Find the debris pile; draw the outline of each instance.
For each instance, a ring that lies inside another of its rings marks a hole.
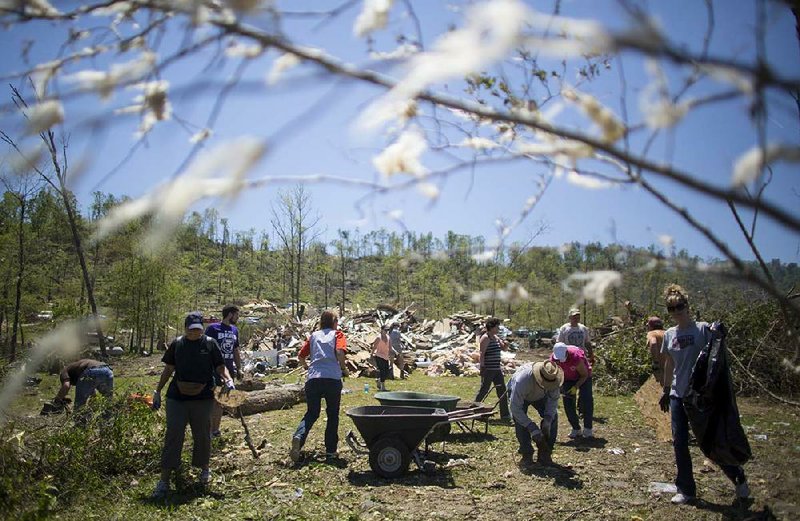
[[[479,373],[479,354],[477,338],[488,316],[462,311],[441,320],[418,320],[411,306],[399,309],[385,304],[368,310],[349,311],[339,320],[339,327],[347,337],[348,348],[347,363],[351,376],[377,377],[377,370],[370,354],[372,344],[379,335],[381,325],[397,325],[400,332],[403,351],[402,359],[393,360],[394,378],[400,378],[402,369],[409,373],[417,367],[431,376],[475,375]],[[319,316],[316,311],[310,311],[303,320],[290,316],[289,310],[279,308],[267,302],[244,305],[245,309],[274,311],[278,316],[267,317],[262,321],[274,324],[265,328],[256,327],[246,347],[242,351],[245,373],[257,377],[274,372],[295,372],[300,370],[297,355],[305,340],[317,328]],[[513,353],[503,352],[504,372],[513,372],[517,366]]]

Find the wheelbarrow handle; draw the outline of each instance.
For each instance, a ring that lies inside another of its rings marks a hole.
[[[360,442],[352,430],[349,430],[345,438],[346,442],[355,453],[360,454],[369,454],[370,451],[368,450],[367,445]]]

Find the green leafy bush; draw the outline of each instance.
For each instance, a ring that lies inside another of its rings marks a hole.
[[[596,360],[593,369],[593,381],[595,386],[607,394],[627,393],[636,391],[647,379],[652,373],[652,366],[649,352],[646,347],[645,342],[646,334],[644,326],[628,328],[614,332],[601,340],[595,350]]]
[[[106,481],[120,475],[156,472],[159,466],[159,453],[163,436],[163,423],[145,404],[118,398],[111,401],[97,400],[69,418],[60,417],[50,418],[45,427],[29,433],[12,424],[5,425],[0,433],[0,510],[11,518],[37,519],[51,513],[61,504],[67,504],[89,491],[97,495]]]

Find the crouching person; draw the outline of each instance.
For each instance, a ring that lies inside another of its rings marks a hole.
[[[161,459],[161,476],[152,495],[155,500],[165,497],[169,490],[170,473],[179,469],[187,422],[191,428],[193,440],[192,465],[201,469],[199,481],[202,486],[210,482],[211,475],[209,467],[211,445],[210,422],[213,403],[214,377],[215,371],[229,391],[235,387],[226,367],[217,342],[203,333],[204,327],[201,313],[193,312],[185,318],[185,334],[173,340],[161,360],[166,364],[154,393],[153,408],[157,410],[161,405],[161,390],[172,376],[166,395],[166,433]]]
[[[80,359],[65,366],[60,375],[61,386],[52,403],[58,407],[64,407],[67,395],[72,387],[75,386],[75,410],[80,409],[97,390],[105,397],[110,399],[113,394],[114,378],[112,370],[106,363],[91,359]]]
[[[518,451],[522,456],[519,464],[523,469],[532,465],[534,449],[531,442],[535,442],[538,452],[538,463],[550,465],[552,449],[557,435],[557,410],[559,395],[559,390],[564,378],[563,371],[551,361],[522,365],[510,379],[508,386],[511,413],[514,421],[515,433],[520,446]],[[540,426],[528,416],[528,408],[532,405],[542,418]]]

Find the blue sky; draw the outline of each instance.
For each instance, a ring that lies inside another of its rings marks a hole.
[[[262,81],[276,55],[273,51],[249,65],[242,86],[228,97],[208,146],[239,135],[272,136],[324,96],[324,108],[304,118],[292,133],[282,133],[250,177],[323,174],[381,181],[370,161],[391,140],[380,133],[359,136],[352,126],[361,109],[383,91],[351,81],[327,77],[314,67],[302,66],[288,73],[284,82],[266,89]],[[448,231],[493,238],[497,219],[514,220],[527,197],[535,193],[540,164],[518,163],[457,172],[440,181],[441,197],[433,205],[413,189],[367,198],[360,214],[354,203],[365,195],[365,191],[331,182],[308,186],[328,239],[333,239],[337,229],[358,227],[363,231],[381,227],[401,230],[385,213],[401,209],[406,228],[442,236]],[[720,255],[705,239],[642,190],[632,187],[595,191],[578,187],[556,178],[525,223],[516,229],[510,239],[522,241],[543,221],[548,227],[532,244],[556,246],[570,241],[612,243],[645,246],[658,243],[660,234],[673,236],[676,247],[708,259]],[[136,117],[108,118],[109,111],[130,101],[132,92],[118,92],[107,104],[88,94],[65,105],[74,166],[80,157],[92,160],[74,186],[81,202],[88,206],[92,189],[137,197],[173,175],[189,151],[188,132],[175,121],[156,124],[145,145],[110,179],[98,187],[98,183],[131,148],[137,123]],[[756,142],[744,100],[737,100],[692,113],[674,132],[665,133],[653,146],[650,157],[675,164],[723,187],[729,182],[732,163]],[[205,53],[170,67],[163,76],[172,83],[171,95],[176,117],[202,127],[220,86],[202,92],[190,88],[179,96],[178,87],[203,80],[219,83],[228,80],[236,64],[216,62],[205,69],[212,55]],[[282,29],[294,42],[326,48],[329,53],[360,65],[369,62],[365,40],[354,37],[351,26],[360,7],[354,7],[328,23],[312,28],[318,21],[305,18],[287,18]],[[743,61],[755,57],[753,2],[743,0],[715,1],[715,27],[710,53]],[[726,204],[710,202],[669,181],[652,181],[674,202],[689,209],[698,219],[725,239],[737,254],[752,258]],[[694,50],[702,44],[706,15],[701,2],[677,1],[647,3],[671,39]],[[797,76],[800,71],[800,50],[789,10],[775,5],[768,10],[767,52],[769,62],[785,75]],[[270,229],[268,207],[276,198],[277,185],[246,194],[229,206],[218,208],[234,229]],[[50,60],[62,41],[63,32],[47,24],[28,24],[0,33],[3,49],[18,48],[22,39],[37,38],[30,52],[32,64]],[[794,262],[800,261],[800,237],[762,217],[757,224],[756,242],[766,258]],[[768,140],[798,145],[798,114],[790,99],[773,97],[766,130]],[[628,18],[612,0],[561,1],[563,15],[596,18],[614,28],[627,27]],[[800,184],[795,166],[776,166],[767,194],[769,200],[795,213],[800,206]],[[422,27],[426,47],[451,23],[460,24],[460,15],[443,2],[413,2]],[[637,114],[638,91],[647,83],[640,58],[626,52],[622,61],[628,86],[627,105],[633,121],[641,121]],[[611,66],[586,88],[619,114],[619,62],[611,61]],[[394,49],[396,37],[411,27],[399,1],[392,11],[388,27],[375,35],[374,49],[385,51]],[[7,52],[0,74],[6,75],[25,68],[16,52]],[[293,11],[322,9],[331,2],[279,2]],[[165,57],[185,34],[174,30],[167,34],[158,55]],[[114,123],[94,132],[87,130],[85,123],[98,115]],[[460,96],[464,84],[455,80],[435,89]],[[428,152],[422,161],[431,168],[445,164],[441,154]],[[711,82],[701,82],[689,92],[696,97],[711,90]],[[255,26],[269,23],[263,16],[248,21]],[[108,65],[100,60],[71,70]],[[529,3],[546,12],[549,1]],[[10,120],[6,114],[0,119],[5,129]]]

